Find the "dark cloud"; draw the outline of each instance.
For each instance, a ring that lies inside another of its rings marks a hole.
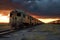
[[[20,9],[23,9],[24,7],[17,3],[12,2],[12,0],[1,0],[0,3],[0,10],[7,10],[18,9],[16,8]]]
[[[7,0],[3,1],[0,1],[0,5],[1,3],[0,8],[1,9],[13,9],[17,8],[20,9],[18,8],[22,9],[27,10],[30,12],[36,12],[32,14],[43,16],[51,16],[49,17],[53,16],[56,17],[54,16],[59,17],[60,17],[60,0],[11,0],[5,1]],[[23,7],[21,7],[21,6],[22,6]]]
[[[44,16],[60,16],[60,7],[59,3],[60,5],[60,0],[22,0],[18,1],[20,0],[16,0],[12,2],[18,3],[18,2],[24,6],[25,8],[31,12],[36,12],[37,14],[38,16],[38,14]]]

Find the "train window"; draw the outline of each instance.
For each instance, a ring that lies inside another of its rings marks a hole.
[[[24,17],[25,17],[24,13],[23,16]]]
[[[14,11],[11,11],[10,13],[10,17],[13,15]]]
[[[10,17],[14,14],[10,13]]]
[[[21,16],[21,13],[17,13],[17,16]]]

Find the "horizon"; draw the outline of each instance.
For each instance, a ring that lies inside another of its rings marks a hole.
[[[48,23],[53,21],[60,20],[59,18],[35,18],[37,19],[41,21],[41,22]],[[7,16],[3,16],[5,15],[0,14],[0,23],[9,23],[9,13]]]

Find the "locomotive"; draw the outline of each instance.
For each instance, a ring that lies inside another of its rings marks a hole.
[[[36,19],[31,16],[27,15],[24,11],[16,9],[17,10],[12,10],[10,13],[10,24],[12,29],[25,28],[30,26],[30,27],[34,25],[41,24],[42,22]]]

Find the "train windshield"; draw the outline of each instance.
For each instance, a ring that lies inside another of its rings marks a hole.
[[[21,13],[17,13],[17,16],[21,16]]]

